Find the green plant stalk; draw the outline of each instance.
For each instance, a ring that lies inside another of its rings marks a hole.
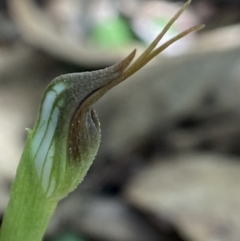
[[[28,137],[26,143],[17,172],[15,180],[12,185],[10,199],[7,209],[4,215],[3,221],[0,232],[0,241],[41,241],[50,219],[56,207],[58,202],[76,188],[83,179],[92,163],[99,147],[100,141],[100,125],[96,113],[91,106],[112,88],[120,83],[136,72],[170,45],[179,39],[193,31],[198,30],[204,27],[203,25],[193,27],[179,34],[159,47],[155,48],[159,42],[171,26],[186,8],[190,4],[189,0],[183,6],[169,22],[163,30],[142,54],[132,63],[131,63],[136,54],[135,50],[121,62],[103,70],[83,73],[77,73],[60,76],[53,80],[46,90],[43,97],[40,107],[39,115],[33,130],[28,130]]]
[[[57,204],[57,200],[53,200],[48,198],[44,195],[38,179],[36,173],[34,173],[35,168],[31,168],[33,164],[29,158],[29,153],[26,147],[23,153],[21,159],[17,172],[16,178],[12,185],[11,190],[11,197],[9,202],[8,207],[4,215],[4,220],[2,224],[0,236],[0,241],[41,241],[49,221],[55,209]],[[28,139],[26,145],[31,140]]]

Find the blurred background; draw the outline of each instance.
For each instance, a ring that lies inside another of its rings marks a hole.
[[[240,99],[240,0],[193,0],[191,5],[170,30],[163,41],[196,24],[205,23],[207,27],[202,31],[191,34],[176,43],[132,77],[114,89],[99,101],[95,107],[100,118],[102,129],[102,143],[96,160],[84,181],[77,190],[60,203],[46,233],[45,241],[238,241],[240,236]],[[50,81],[60,74],[95,70],[109,66],[119,61],[135,48],[141,53],[184,2],[174,1],[110,0],[0,0],[0,217],[2,218],[9,196],[9,190],[26,138],[25,128],[33,127],[42,93]]]

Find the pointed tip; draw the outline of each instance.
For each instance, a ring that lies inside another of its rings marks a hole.
[[[135,48],[132,52],[119,63],[118,64],[120,70],[122,71],[126,69],[130,64],[134,58],[136,54],[136,50],[137,51]]]
[[[183,12],[186,8],[189,8],[187,7],[191,4],[192,0],[189,0],[185,2],[182,6],[180,10],[180,12],[182,8]]]
[[[205,24],[201,24],[197,26],[197,30],[201,30],[201,29],[205,28],[206,25]]]

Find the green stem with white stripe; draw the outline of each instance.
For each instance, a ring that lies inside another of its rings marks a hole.
[[[11,188],[11,198],[9,202],[8,207],[4,215],[4,221],[2,224],[0,236],[0,240],[5,241],[41,241],[49,221],[54,211],[57,204],[57,200],[52,199],[48,198],[44,194],[40,183],[39,182],[36,171],[34,171],[33,164],[29,158],[30,153],[26,148],[23,153],[22,158],[19,165],[17,175],[15,180]],[[31,142],[31,133],[29,133],[29,137],[27,143]],[[27,161],[21,161],[23,160],[29,160]]]

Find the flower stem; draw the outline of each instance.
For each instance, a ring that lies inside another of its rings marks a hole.
[[[32,164],[32,160],[29,159],[29,153],[28,148],[25,148],[18,168],[16,178],[11,188],[11,195],[10,200],[8,206],[4,215],[3,222],[1,227],[0,240],[3,241],[41,241],[44,234],[47,226],[57,204],[57,200],[47,198],[43,192],[38,180],[37,181],[37,176],[34,172],[35,169],[30,167]]]

